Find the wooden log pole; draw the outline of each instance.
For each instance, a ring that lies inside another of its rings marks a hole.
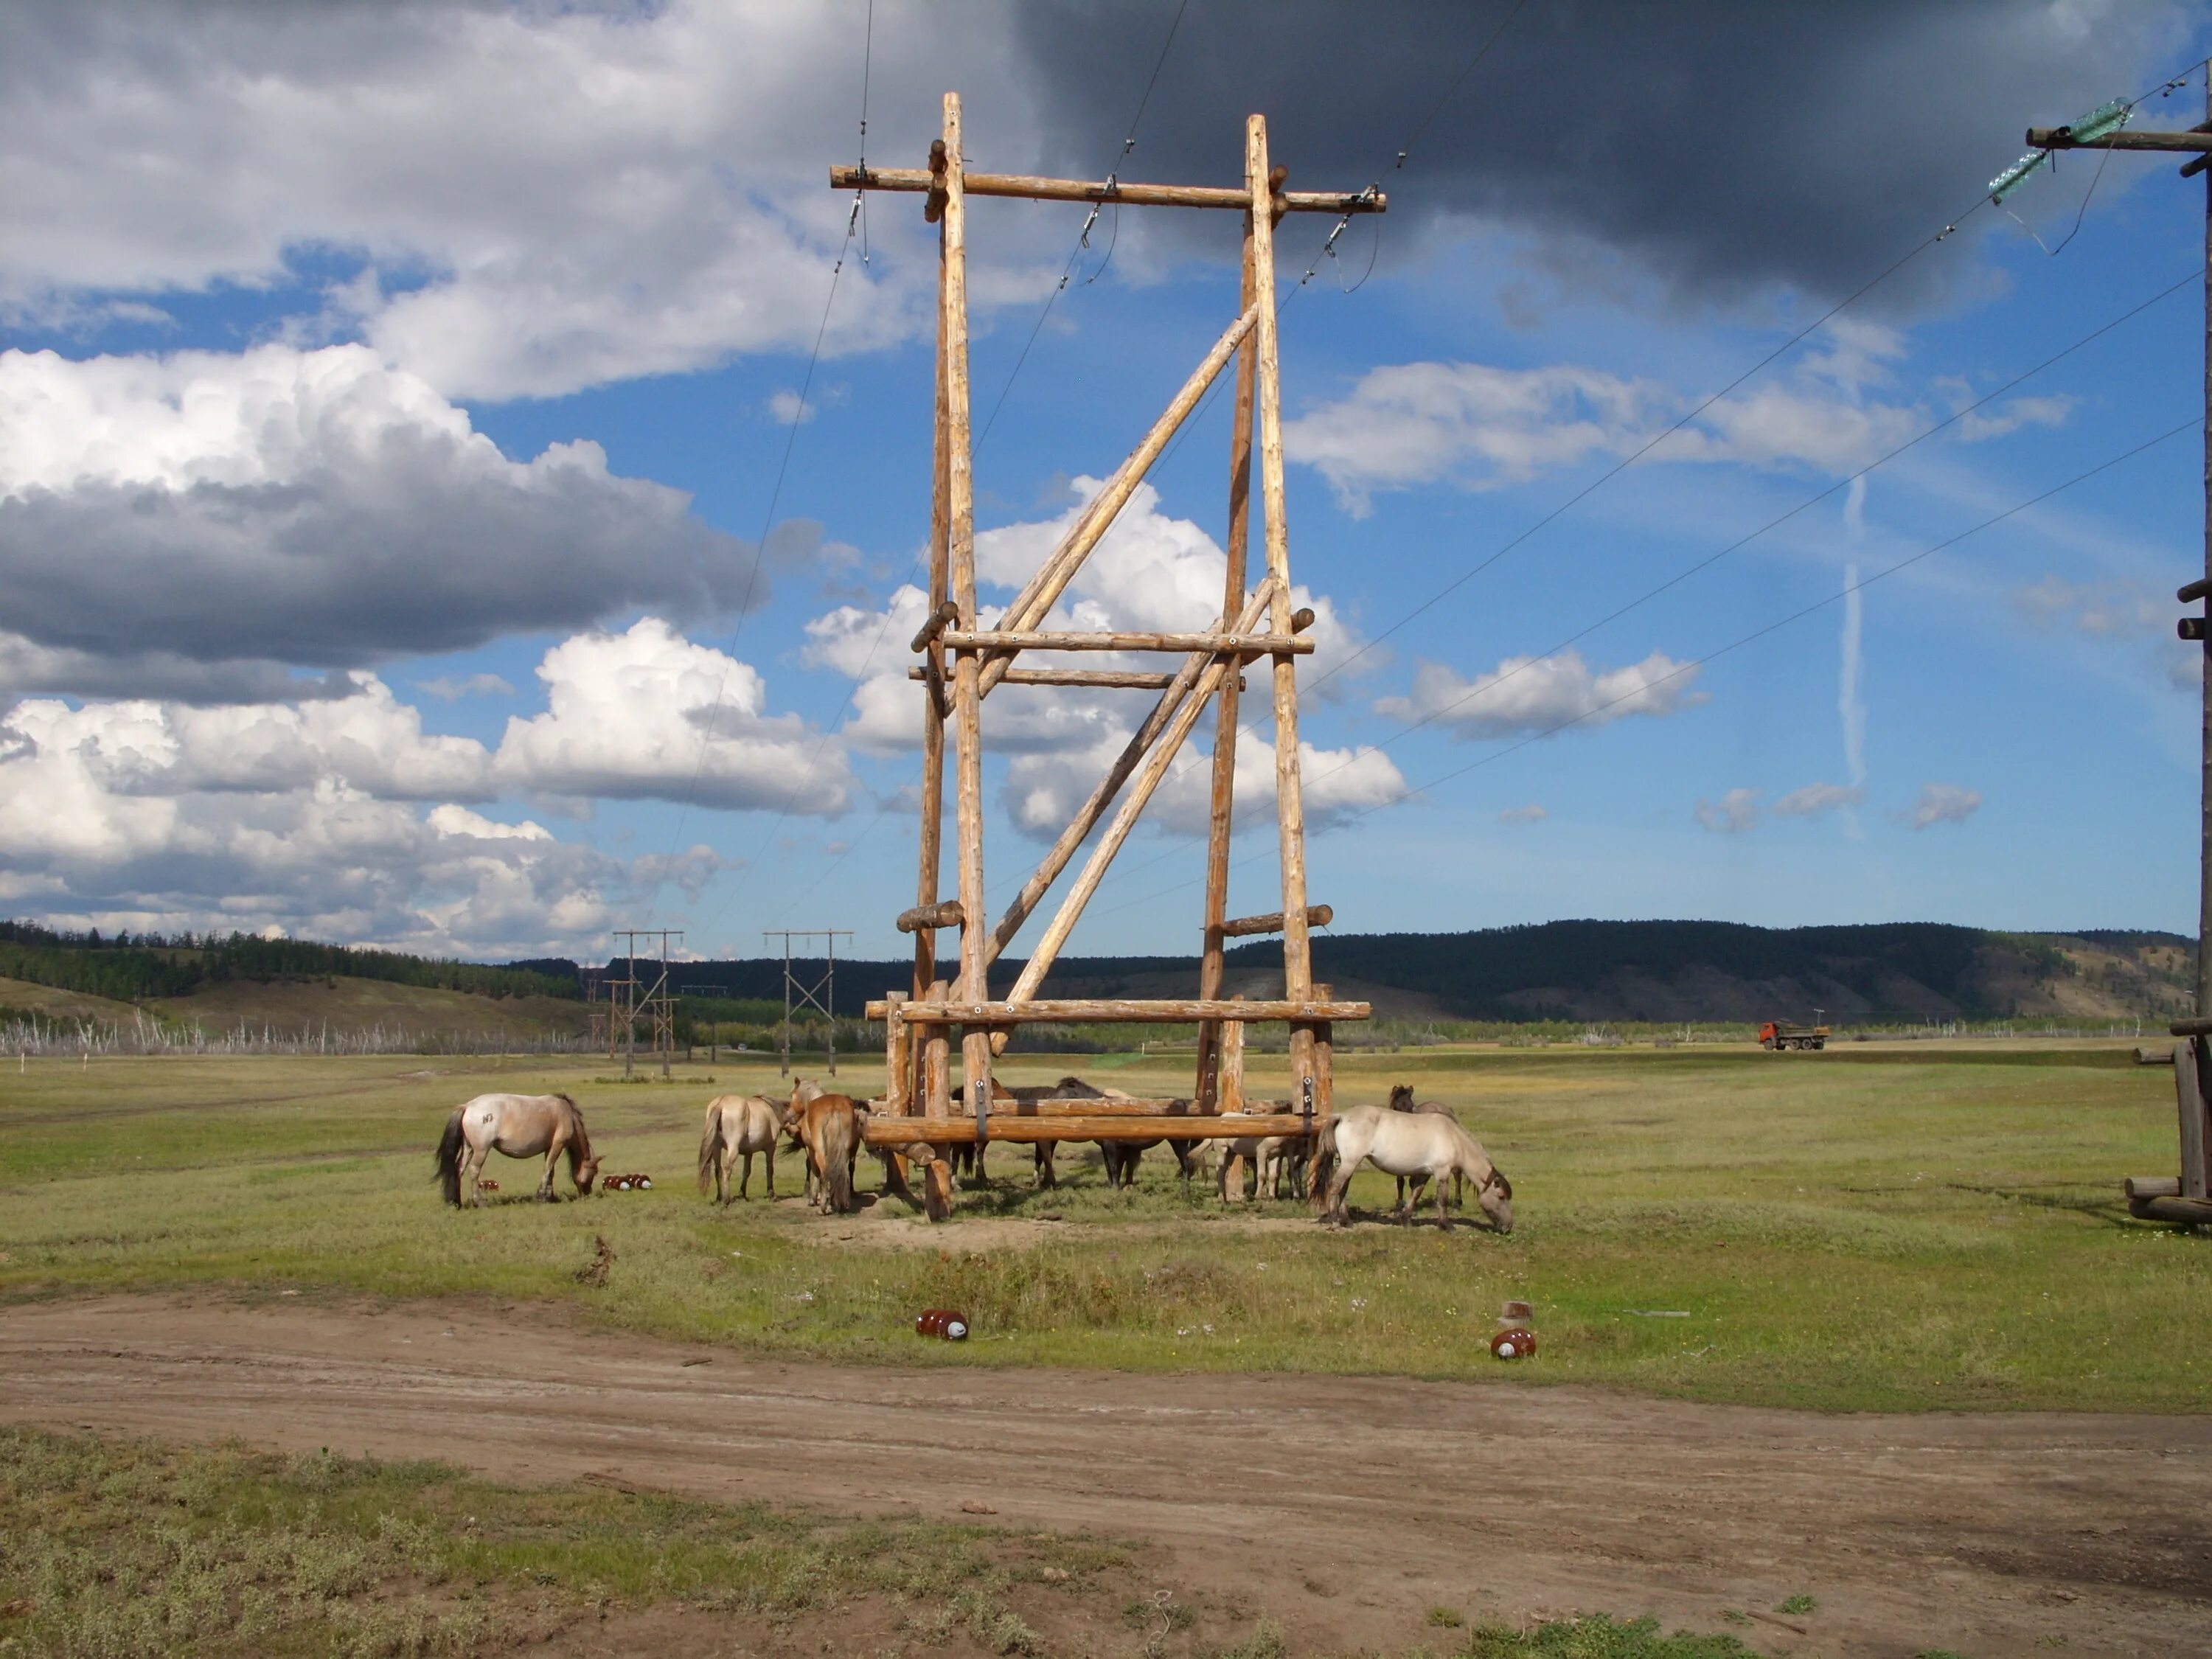
[[[1221,927],[1226,913],[1243,676],[1226,678],[1218,693],[1216,725],[1210,771],[1209,820],[1200,984],[1200,999],[1218,999],[1224,973]],[[1223,617],[1240,612],[1246,602],[1253,412],[1258,343],[1256,328],[1240,345],[1232,409]],[[1212,1106],[1222,1103],[1223,1027],[1211,1021],[1199,1029],[1195,1085],[1200,1100]],[[1256,302],[1253,215],[1248,199],[1244,213],[1239,312],[1253,315]],[[1243,1159],[1231,1156],[1231,1172],[1240,1174]]]
[[[938,994],[934,987],[930,999],[902,1004],[902,1016],[909,1024],[930,1026],[1001,1025],[1042,1023],[1194,1024],[1210,1019],[1274,1024],[1317,1021],[1360,1021],[1371,1018],[1371,1004],[1356,1000],[1223,1000],[1037,999],[971,1002]],[[866,1005],[866,1018],[884,1019],[888,1005],[875,1000]]]
[[[928,1029],[921,1046],[924,1115],[933,1129],[945,1130],[951,1119],[950,1070],[951,1027],[940,1024]],[[945,1220],[951,1213],[952,1194],[951,1166],[943,1153],[941,1142],[925,1142],[923,1185],[925,1214],[932,1220]],[[950,994],[950,982],[939,978],[928,988],[928,999],[935,1003]]]
[[[2140,1176],[2125,1178],[2123,1184],[2124,1195],[2130,1199],[2169,1197],[2181,1197],[2181,1183],[2179,1176]]]
[[[2170,1224],[2196,1226],[2212,1225],[2212,1200],[2179,1197],[2160,1197],[2129,1200],[2130,1212],[2139,1218],[2163,1221]]]
[[[963,926],[964,914],[957,899],[914,907],[902,913],[896,920],[896,929],[903,933],[915,933]]]
[[[1272,630],[1279,635],[1292,635],[1281,412],[1279,355],[1273,238],[1277,213],[1276,181],[1271,178],[1265,118],[1255,113],[1247,118],[1247,179],[1250,204],[1257,350],[1255,396],[1262,512],[1261,523],[1267,574],[1273,578]],[[1310,1000],[1312,987],[1295,661],[1288,651],[1273,654],[1273,693],[1276,805],[1280,856],[1285,999],[1294,1001]],[[1293,1090],[1315,1075],[1314,1033],[1294,1025],[1290,1042]]]
[[[1224,938],[1270,935],[1284,931],[1284,918],[1280,912],[1263,915],[1231,920],[1218,924],[1218,933]],[[1309,927],[1328,926],[1334,919],[1333,907],[1324,904],[1307,907],[1306,918]]]
[[[1046,177],[976,173],[964,177],[964,193],[975,196],[1056,201],[1188,207],[1234,210],[1248,205],[1248,192],[1237,188],[1067,179]],[[828,172],[833,190],[866,189],[902,193],[929,193],[938,180],[930,170],[832,166]],[[1341,214],[1382,213],[1389,208],[1387,193],[1365,190],[1358,191],[1285,191],[1279,199],[1282,211]]]
[[[2212,135],[2203,131],[2175,132],[2119,131],[2095,139],[2076,140],[2069,128],[2027,128],[2025,140],[2031,148],[2048,149],[2113,149],[2169,153],[2212,152]]]
[[[884,1109],[893,1115],[903,1115],[911,1109],[913,1074],[912,1031],[902,1018],[902,1010],[908,999],[903,993],[891,992],[885,996],[886,1087]]]
[[[1301,1134],[1306,1120],[1297,1113],[1176,1116],[1163,1115],[1010,1116],[1001,1109],[994,1111],[988,1127],[990,1141],[1026,1144],[1064,1140],[1158,1141],[1164,1139],[1194,1140]],[[940,1126],[912,1118],[899,1119],[871,1115],[863,1133],[869,1147],[971,1142],[977,1139],[977,1125],[973,1118],[957,1117]]]
[[[972,628],[977,617],[964,240],[965,204],[961,103],[957,94],[947,93],[944,104],[945,166],[942,179],[945,198],[943,217],[948,450],[949,559],[952,599],[960,617]],[[962,997],[977,1003],[988,1000],[987,937],[979,922],[987,911],[983,854],[983,789],[979,653],[972,647],[962,648],[949,629],[942,635],[956,652],[954,684],[958,900],[964,915],[975,922],[962,928],[960,981]],[[989,1032],[970,1030],[963,1040],[963,1087],[969,1099],[989,1097],[992,1053]]]
[[[1122,652],[1142,651],[1282,657],[1312,654],[1316,643],[1290,632],[1285,617],[1276,631],[1259,633],[1243,629],[1227,632],[1040,631],[947,629],[942,639],[955,652],[979,651],[1013,653],[1027,650],[1067,652]]]
[[[1173,684],[1176,677],[1172,673],[1113,670],[1037,670],[1011,668],[998,676],[994,684],[1024,686],[1075,687],[1093,689],[1163,690]],[[908,669],[908,681],[927,682],[928,675],[919,667]],[[992,686],[986,684],[987,696]]]
[[[932,619],[916,648],[925,653],[925,678],[917,908],[938,903],[941,880],[945,708],[944,653],[938,637],[958,612],[950,601],[951,502],[948,361],[949,315],[948,266],[940,220],[940,261],[934,389],[932,513],[930,534],[929,599]],[[936,943],[933,930],[916,930],[912,991],[917,1000],[927,995],[936,975]]]
[[[2212,1134],[2208,1134],[2207,1106],[2203,1087],[2207,1061],[2207,1038],[2195,1037],[2176,1046],[2175,1082],[2179,1133],[2181,1197],[2199,1200],[2208,1199],[2208,1146],[2212,1144]]]

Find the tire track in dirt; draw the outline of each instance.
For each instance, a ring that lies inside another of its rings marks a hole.
[[[380,1307],[155,1295],[17,1305],[0,1312],[0,1419],[198,1440],[227,1437],[277,1449],[440,1458],[506,1480],[605,1480],[725,1501],[763,1498],[870,1513],[988,1505],[1003,1524],[1101,1531],[1165,1545],[1167,1577],[1242,1596],[1285,1624],[1296,1647],[1412,1647],[1432,1605],[1510,1620],[1601,1610],[1717,1629],[1723,1608],[1763,1610],[1800,1591],[1820,1598],[1805,1637],[1763,1621],[1757,1641],[1800,1653],[1895,1655],[1946,1646],[1983,1656],[2064,1644],[2084,1652],[2203,1652],[2212,1622],[2212,1519],[2202,1504],[2139,1502],[2130,1494],[2176,1490],[2212,1464],[2212,1419],[2041,1413],[1831,1416],[1655,1401],[1580,1389],[1279,1375],[1161,1376],[957,1366],[874,1369],[793,1363],[586,1328],[562,1314],[451,1303]]]

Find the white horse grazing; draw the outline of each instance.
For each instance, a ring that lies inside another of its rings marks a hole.
[[[452,1111],[437,1151],[437,1174],[447,1204],[461,1206],[463,1180],[468,1182],[470,1204],[481,1205],[477,1181],[491,1151],[520,1158],[544,1156],[546,1167],[537,1196],[553,1201],[555,1172],[559,1157],[566,1152],[578,1196],[589,1195],[599,1164],[592,1154],[581,1115],[572,1097],[563,1094],[538,1096],[493,1093],[477,1097]]]
[[[746,1199],[754,1154],[764,1154],[768,1195],[772,1200],[775,1195],[775,1161],[777,1140],[782,1133],[787,1111],[766,1097],[726,1095],[713,1100],[706,1109],[705,1125],[699,1152],[697,1177],[701,1193],[708,1191],[710,1182],[717,1203],[730,1202],[730,1176],[742,1158],[742,1170],[736,1183],[736,1198]]]
[[[1511,1186],[1480,1146],[1455,1120],[1445,1116],[1392,1111],[1376,1106],[1356,1106],[1337,1114],[1323,1139],[1326,1162],[1324,1218],[1341,1225],[1346,1221],[1345,1198],[1352,1176],[1362,1163],[1370,1161],[1385,1173],[1413,1180],[1413,1204],[1417,1207],[1427,1182],[1437,1181],[1439,1225],[1450,1226],[1443,1199],[1449,1176],[1462,1174],[1475,1188],[1478,1200],[1493,1226],[1502,1234],[1512,1231]],[[1406,1219],[1409,1212],[1401,1206],[1399,1218]]]

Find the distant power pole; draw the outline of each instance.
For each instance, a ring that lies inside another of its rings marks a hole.
[[[2205,348],[2204,574],[2179,588],[2177,599],[2182,605],[2206,604],[2205,613],[2180,618],[2179,635],[2204,645],[2200,797],[2200,894],[2198,947],[2194,1018],[2172,1022],[2169,1033],[2182,1040],[2173,1049],[2179,1129],[2179,1176],[2131,1179],[2124,1186],[2131,1213],[2141,1218],[2193,1224],[2212,1223],[2212,178],[2208,178],[2205,232]],[[2208,119],[2183,133],[2128,131],[2133,105],[2108,105],[2068,127],[2028,130],[2027,139],[2041,155],[2026,156],[1992,184],[1992,195],[2000,199],[2057,149],[2096,149],[2195,153],[2179,170],[2185,179],[2205,173],[2212,164],[2212,78],[2208,78]]]
[[[674,1000],[669,991],[670,940],[684,937],[681,930],[622,929],[612,932],[615,938],[626,942],[626,948],[617,953],[627,957],[627,975],[622,980],[609,980],[611,1023],[617,1019],[623,1045],[623,1074],[626,1079],[634,1074],[637,1024],[641,1018],[648,1024],[652,1048],[659,1054],[664,1080],[671,1079],[674,1035]],[[649,984],[639,973],[639,939],[658,939],[658,963],[648,956],[646,966],[655,972]]]
[[[763,939],[782,941],[784,1012],[780,1035],[781,1075],[790,1076],[790,1041],[793,1013],[811,1006],[823,1013],[828,1023],[827,1072],[833,1078],[836,1073],[835,1049],[834,982],[836,938],[853,936],[851,930],[822,929],[815,930],[763,930]],[[794,973],[791,942],[820,938],[825,941],[824,972],[809,984]]]
[[[693,984],[687,988],[687,994],[703,999],[721,1000],[728,998],[729,987],[722,985]],[[708,1024],[710,1040],[710,1066],[718,1062],[718,1022],[710,1018]]]

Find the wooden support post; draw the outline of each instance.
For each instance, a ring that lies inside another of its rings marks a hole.
[[[1218,1023],[1221,1034],[1221,1055],[1217,1109],[1224,1112],[1242,1111],[1245,1109],[1244,1064],[1247,1022],[1241,1018],[1224,1018]],[[1238,996],[1230,1000],[1239,1003],[1245,1000]]]
[[[1221,926],[1226,915],[1242,675],[1225,680],[1219,692],[1211,772],[1210,811],[1200,983],[1201,999],[1218,998],[1224,970]],[[1259,338],[1255,328],[1240,346],[1232,416],[1223,617],[1243,609],[1247,580],[1253,411]],[[1224,1098],[1222,1074],[1224,1026],[1208,1022],[1199,1029],[1196,1088],[1200,1103],[1215,1106]],[[1254,254],[1254,216],[1248,203],[1245,215],[1239,311],[1254,314],[1257,301]],[[1238,1036],[1239,1094],[1241,1098],[1241,1024]]]
[[[945,173],[943,309],[946,322],[945,365],[947,410],[949,556],[952,599],[969,629],[977,623],[964,249],[965,213],[961,103],[957,94],[947,93],[944,103]],[[986,909],[982,835],[983,793],[979,653],[956,646],[954,683],[958,900],[969,921],[961,933],[960,994],[967,1000],[988,1000],[987,937],[980,923]],[[973,1031],[963,1042],[963,1085],[969,1099],[988,1097],[992,1052],[988,1031]]]
[[[2209,1069],[2206,1037],[2191,1037],[2175,1048],[2175,1079],[2179,1135],[2180,1170],[2180,1197],[2197,1200],[2208,1199],[2208,1149],[2212,1147],[2212,1126],[2208,1126],[2208,1109],[2203,1086]]]
[[[921,1091],[924,1115],[939,1127],[947,1124],[951,1117],[950,1027],[941,1024],[929,1026],[921,1042]],[[940,1143],[925,1144],[926,1165],[923,1182],[925,1213],[933,1221],[949,1218],[951,1204],[951,1171]],[[927,989],[929,1000],[936,1001],[950,994],[950,982],[939,978]]]
[[[908,999],[903,993],[890,992],[885,998],[886,1087],[884,1109],[893,1115],[905,1115],[910,1109],[913,1067],[911,1031],[902,1017],[902,1007]]]
[[[1280,378],[1273,240],[1278,181],[1271,177],[1264,116],[1248,117],[1246,179],[1251,198],[1252,259],[1257,322],[1256,407],[1265,558],[1273,584],[1271,630],[1280,636],[1292,635],[1281,414]],[[1312,991],[1295,660],[1286,651],[1273,656],[1273,684],[1276,805],[1280,853],[1285,999],[1293,1001],[1310,1000]],[[1289,1037],[1293,1092],[1315,1073],[1313,1031],[1294,1026]]]
[[[918,648],[923,652],[929,690],[924,700],[919,870],[917,909],[938,903],[941,878],[945,706],[943,647],[939,641],[944,628],[958,615],[950,600],[951,485],[950,471],[949,392],[946,373],[949,313],[945,238],[940,229],[940,289],[938,304],[929,582],[930,619]],[[915,933],[913,994],[917,999],[927,995],[937,972],[935,933],[923,928]]]

